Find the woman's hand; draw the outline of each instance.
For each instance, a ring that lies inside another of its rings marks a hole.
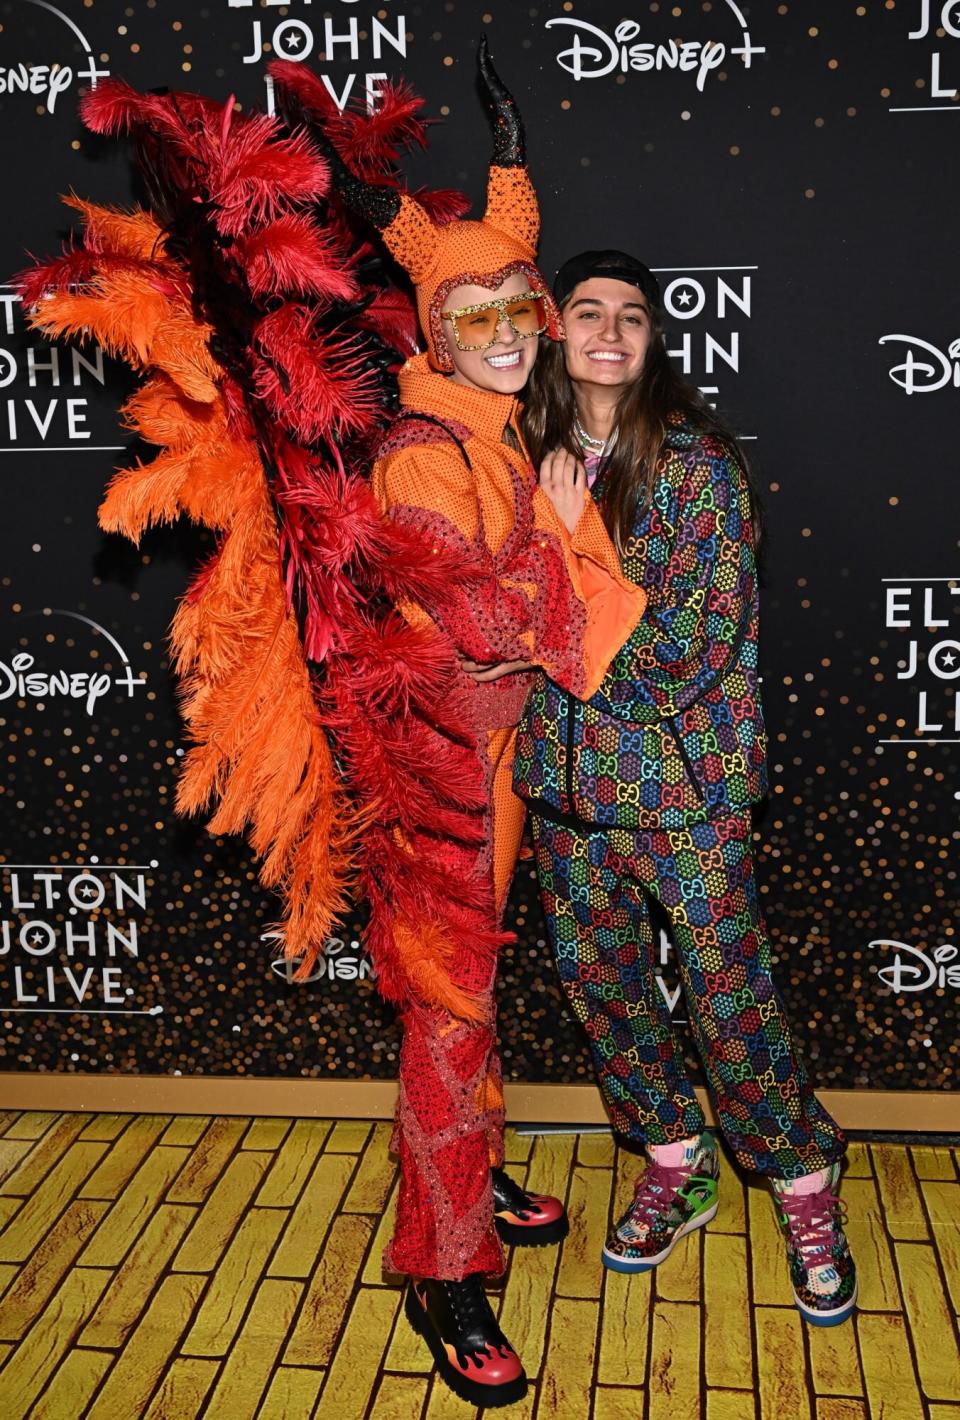
[[[476,683],[481,684],[495,681],[506,675],[535,669],[534,663],[520,660],[486,664],[460,659],[460,668]]]
[[[572,535],[583,513],[586,501],[587,483],[584,465],[565,449],[557,449],[548,454],[541,464],[539,475],[539,483],[567,530]]]

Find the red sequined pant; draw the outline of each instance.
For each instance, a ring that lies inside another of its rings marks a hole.
[[[403,1031],[399,1076],[400,1087],[393,1146],[400,1159],[401,1174],[394,1235],[383,1262],[388,1271],[457,1281],[474,1272],[500,1273],[505,1261],[494,1225],[490,1167],[502,1163],[503,1103],[499,1062],[495,1047],[494,963],[483,980],[455,968],[450,973],[457,984],[485,998],[489,1008],[483,1023],[464,1023],[443,1012],[409,1006],[401,1016]],[[514,730],[493,731],[489,738],[491,801],[488,841],[473,869],[489,876],[491,923],[498,926],[516,859],[525,810],[511,790]]]

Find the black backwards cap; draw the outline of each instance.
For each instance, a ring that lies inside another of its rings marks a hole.
[[[659,282],[651,270],[639,260],[621,251],[610,249],[585,251],[570,258],[559,268],[554,281],[553,292],[558,305],[562,305],[579,283],[592,278],[599,278],[617,280],[637,287],[653,306],[659,306],[661,300]]]

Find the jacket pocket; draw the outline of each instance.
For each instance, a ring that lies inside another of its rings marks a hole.
[[[706,799],[704,789],[696,772],[694,764],[685,746],[682,734],[678,726],[675,718],[670,718],[667,723],[685,768],[687,776],[701,804],[705,803]]]

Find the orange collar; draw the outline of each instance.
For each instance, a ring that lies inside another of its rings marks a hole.
[[[511,395],[501,395],[457,383],[432,369],[427,354],[420,354],[408,359],[398,376],[401,403],[404,407],[455,420],[464,425],[474,434],[491,442],[501,443],[506,425],[515,419],[519,402]]]

